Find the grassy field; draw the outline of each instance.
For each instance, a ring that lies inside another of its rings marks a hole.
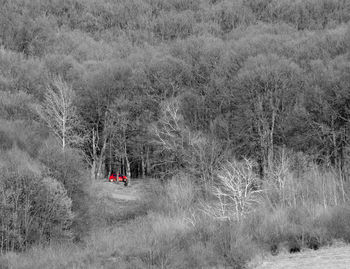
[[[299,184],[297,179],[285,179],[285,195],[279,196],[271,189],[260,196],[260,203],[241,220],[219,219],[209,216],[205,209],[205,203],[216,202],[213,197],[203,198],[195,185],[187,178],[175,179],[163,184],[155,180],[135,181],[128,187],[105,182],[98,182],[91,185],[90,213],[91,229],[86,237],[79,242],[52,242],[48,245],[36,246],[23,253],[8,253],[0,259],[1,268],[166,268],[244,268],[258,257],[272,257],[271,254],[295,252],[331,245],[335,238],[348,242],[350,238],[350,208],[343,202],[336,181],[332,181],[329,174],[323,174],[328,180],[324,180],[314,170],[314,177],[308,177],[308,186]],[[311,189],[310,186],[319,186],[320,189]],[[329,194],[335,191],[338,198]],[[311,255],[310,259],[318,259],[315,255]],[[322,249],[321,256],[327,251]],[[260,268],[279,268],[281,267],[264,267]],[[284,262],[276,261],[276,265]],[[301,257],[308,257],[307,253]]]

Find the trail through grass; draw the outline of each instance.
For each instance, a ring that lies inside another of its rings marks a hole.
[[[117,261],[115,257],[118,251],[123,249],[127,249],[130,244],[132,232],[140,221],[138,218],[144,218],[147,214],[147,205],[144,200],[145,192],[148,188],[143,185],[149,180],[141,182],[135,180],[130,186],[126,187],[121,183],[113,183],[100,181],[93,184],[91,188],[90,201],[91,206],[90,211],[90,220],[92,229],[89,234],[89,236],[79,243],[65,242],[54,242],[45,246],[36,246],[23,253],[8,253],[0,258],[0,269],[56,268],[107,268],[112,264],[119,264],[122,266],[123,262]]]

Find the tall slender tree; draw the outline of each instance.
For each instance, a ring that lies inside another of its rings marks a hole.
[[[37,107],[37,111],[40,116],[45,123],[58,140],[61,146],[63,151],[64,151],[66,147],[75,142],[77,142],[78,137],[74,131],[78,121],[76,114],[76,109],[73,103],[75,96],[74,92],[71,86],[60,77],[55,77],[52,82],[52,84],[47,87],[43,103]]]

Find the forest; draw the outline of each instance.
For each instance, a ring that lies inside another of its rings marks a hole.
[[[0,268],[217,268],[244,268],[258,253],[278,251],[282,244],[290,251],[327,245],[335,239],[350,242],[350,50],[350,1],[345,0],[0,0]],[[138,206],[134,218],[125,213],[128,229],[120,236],[118,207],[112,208],[94,199],[98,183],[106,180],[110,174],[120,172],[128,176],[131,189],[134,182],[151,182],[152,188],[145,188],[144,199]],[[100,255],[117,259],[113,267],[104,267]],[[108,249],[112,240],[115,248],[126,248],[125,252]],[[63,249],[70,249],[64,258],[60,256]]]

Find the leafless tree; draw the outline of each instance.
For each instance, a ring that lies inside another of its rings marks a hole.
[[[233,220],[233,219],[240,220],[248,213],[252,210],[253,206],[257,204],[259,200],[259,195],[262,191],[258,185],[258,178],[253,171],[253,165],[251,161],[247,160],[240,162],[235,161],[226,163],[218,173],[218,186],[213,187],[212,193],[217,198],[217,202],[204,205],[204,212],[213,217],[222,220],[226,219]]]
[[[60,77],[55,77],[52,82],[52,84],[47,87],[43,103],[37,107],[37,111],[40,116],[50,129],[51,131],[59,141],[63,151],[69,145],[78,141],[79,138],[74,131],[75,126],[78,122],[76,114],[76,110],[73,101],[75,97],[74,92],[71,86]]]

